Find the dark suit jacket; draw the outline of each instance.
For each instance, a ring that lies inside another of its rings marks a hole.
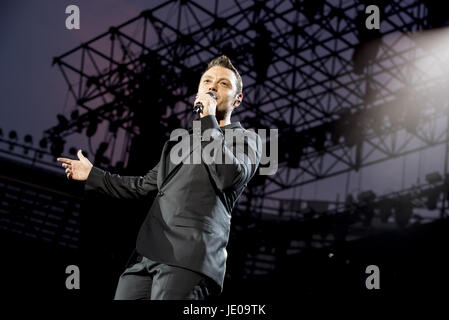
[[[86,182],[85,190],[99,192],[119,199],[141,199],[147,197],[150,191],[159,190],[139,232],[136,245],[137,252],[152,260],[171,265],[187,268],[205,275],[212,279],[217,285],[217,289],[221,292],[225,273],[227,253],[226,248],[229,238],[231,213],[235,203],[248,182],[255,173],[260,161],[262,149],[261,139],[255,132],[246,130],[237,122],[220,128],[215,117],[210,115],[200,119],[201,131],[196,132],[192,129],[181,136],[181,142],[169,140],[165,143],[159,163],[144,176],[121,176],[93,167]],[[176,164],[170,172],[166,172],[166,166],[171,148],[175,145],[177,149],[192,146],[192,137],[196,134],[201,137],[200,147],[190,151],[197,154],[212,142],[222,152],[215,152],[208,163],[201,160],[201,164]],[[229,129],[245,138],[228,141],[223,133]],[[205,129],[211,129],[210,141],[205,141]]]

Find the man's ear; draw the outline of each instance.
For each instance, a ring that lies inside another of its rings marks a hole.
[[[234,103],[233,104],[234,108],[238,107],[241,103],[243,99],[243,95],[244,94],[240,93],[236,96]]]

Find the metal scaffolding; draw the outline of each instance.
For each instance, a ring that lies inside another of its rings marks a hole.
[[[53,155],[63,153],[65,137],[81,132],[91,138],[107,132],[99,147],[89,151],[95,155],[95,164],[111,170],[119,170],[132,165],[126,157],[131,149],[137,154],[141,151],[133,139],[154,130],[158,133],[153,139],[167,139],[170,131],[177,127],[188,127],[194,118],[191,107],[201,73],[209,60],[222,54],[228,55],[243,77],[244,85],[244,104],[233,112],[245,128],[279,129],[279,170],[272,176],[257,176],[249,185],[238,204],[236,216],[257,218],[262,224],[267,213],[281,222],[282,193],[322,179],[361,169],[366,166],[448,143],[448,101],[443,97],[449,86],[445,76],[448,70],[449,53],[432,48],[419,33],[436,25],[429,15],[434,6],[423,0],[392,1],[380,7],[382,26],[380,30],[367,30],[364,25],[366,1],[299,0],[261,1],[217,1],[203,2],[170,0],[150,9],[54,59],[66,82],[73,102],[70,120],[60,114],[57,125],[45,131],[45,140],[52,144]],[[442,196],[437,207],[444,214],[446,197]],[[118,145],[119,141],[125,141],[122,149]],[[347,225],[359,221],[348,219]]]
[[[221,54],[227,54],[238,67],[244,79],[244,106],[233,112],[248,128],[276,128],[280,131],[279,169],[276,175],[265,177],[263,193],[272,195],[309,183],[445,143],[447,125],[434,126],[448,112],[447,100],[437,99],[448,86],[444,76],[448,55],[436,54],[415,39],[414,32],[428,28],[427,8],[423,1],[394,1],[382,8],[382,32],[364,30],[363,2],[345,1],[320,1],[313,4],[307,1],[235,1],[226,11],[224,2],[216,1],[212,8],[192,1],[168,1],[122,24],[54,59],[66,80],[76,105],[75,116],[46,131],[48,137],[63,137],[90,127],[88,135],[94,134],[96,125],[106,120],[112,135],[121,130],[132,136],[140,133],[145,125],[138,119],[144,109],[159,110],[161,126],[168,134],[175,124],[186,128],[193,118],[190,107],[200,73],[208,60]],[[421,67],[436,63],[442,67],[435,73]],[[169,9],[169,18],[163,18]],[[108,152],[114,149],[110,142]]]

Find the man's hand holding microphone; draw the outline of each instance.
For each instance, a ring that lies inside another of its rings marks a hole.
[[[201,118],[208,115],[216,115],[217,102],[216,100],[217,98],[215,94],[211,91],[204,93],[199,93],[196,95],[196,99],[194,103],[194,107],[193,112],[197,114],[198,113],[200,113]]]

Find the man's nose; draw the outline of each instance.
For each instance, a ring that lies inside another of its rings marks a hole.
[[[215,83],[211,83],[209,86],[209,89],[207,90],[212,91],[217,91],[217,85]]]

